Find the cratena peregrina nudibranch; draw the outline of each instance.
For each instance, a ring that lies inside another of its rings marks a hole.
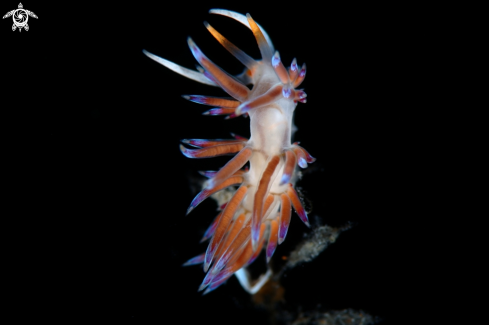
[[[202,264],[207,273],[199,290],[212,291],[234,274],[249,293],[256,293],[271,275],[270,269],[252,285],[246,268],[257,258],[266,242],[266,255],[268,263],[278,245],[286,238],[292,206],[302,221],[309,227],[308,218],[294,187],[297,172],[296,165],[303,168],[315,160],[307,151],[296,143],[290,143],[294,131],[293,114],[298,102],[306,103],[306,93],[298,88],[305,78],[306,66],[298,67],[295,58],[288,69],[284,66],[267,33],[249,16],[222,9],[211,9],[210,13],[226,16],[234,19],[251,29],[260,49],[262,60],[255,60],[243,52],[207,23],[205,25],[211,34],[246,67],[242,75],[230,76],[205,56],[189,36],[188,43],[191,52],[200,65],[196,72],[144,51],[147,56],[168,68],[186,77],[204,84],[221,87],[232,98],[224,98],[195,95],[184,96],[184,98],[197,103],[212,106],[204,115],[226,115],[231,118],[247,114],[250,120],[250,139],[236,136],[232,139],[222,140],[186,139],[183,143],[197,149],[189,149],[181,144],[181,152],[188,158],[206,158],[237,153],[234,157],[218,171],[206,171],[201,174],[209,178],[205,187],[190,204],[187,214],[210,195],[230,187],[237,187],[229,201],[222,205],[218,215],[205,233],[203,240],[211,239],[206,252],[187,261],[184,265]],[[243,168],[248,161],[250,168]],[[246,85],[252,85],[251,90]]]

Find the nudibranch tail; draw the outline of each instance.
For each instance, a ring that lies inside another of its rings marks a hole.
[[[230,198],[222,200],[219,213],[204,234],[201,242],[210,240],[206,252],[187,261],[184,265],[202,264],[206,274],[199,290],[204,290],[205,294],[215,289],[236,273],[240,282],[248,292],[255,293],[258,289],[247,282],[245,268],[255,261],[265,246],[267,263],[271,259],[278,246],[285,240],[290,222],[292,206],[304,224],[309,227],[308,217],[294,186],[297,179],[297,166],[304,168],[315,160],[306,150],[290,140],[294,131],[293,114],[297,104],[306,102],[306,93],[297,87],[304,81],[306,70],[305,63],[300,70],[295,57],[289,68],[285,67],[265,30],[253,20],[249,14],[245,16],[228,10],[212,9],[209,13],[222,15],[235,19],[253,32],[261,54],[261,60],[255,60],[236,46],[205,21],[205,26],[218,42],[245,66],[243,73],[236,76],[230,75],[206,57],[192,39],[188,37],[188,45],[199,65],[195,71],[188,69],[144,51],[147,56],[175,72],[201,83],[222,88],[231,98],[225,98],[197,95],[183,95],[184,98],[193,102],[214,107],[202,114],[207,115],[226,115],[227,119],[245,115],[249,116],[251,135],[249,139],[233,134],[233,139],[184,139],[179,147],[185,156],[191,158],[206,158],[224,155],[235,155],[219,171],[205,171],[200,173],[209,179],[202,190],[192,201],[187,211],[187,215],[205,199],[221,191],[234,192]],[[268,272],[256,283],[263,285],[272,272]]]

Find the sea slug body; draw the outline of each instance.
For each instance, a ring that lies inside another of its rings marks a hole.
[[[299,67],[294,59],[288,69],[284,66],[267,33],[249,15],[245,16],[228,10],[212,9],[210,13],[226,16],[234,19],[251,29],[258,43],[262,60],[255,60],[239,49],[207,23],[206,27],[214,37],[246,67],[243,73],[237,76],[230,76],[204,55],[191,38],[187,38],[189,47],[200,66],[196,72],[144,51],[147,56],[170,69],[186,77],[208,85],[221,87],[231,98],[222,98],[197,95],[183,96],[188,100],[213,107],[204,115],[227,115],[227,119],[245,115],[249,115],[251,136],[247,139],[236,135],[233,139],[204,140],[200,139],[185,139],[180,147],[183,154],[190,158],[205,158],[231,154],[237,154],[218,171],[201,172],[209,179],[206,186],[194,199],[187,210],[187,214],[210,195],[233,186],[238,187],[231,199],[221,207],[220,212],[206,232],[202,240],[210,240],[206,252],[189,260],[184,265],[203,264],[206,275],[200,289],[207,293],[218,287],[235,273],[244,288],[251,293],[255,293],[271,273],[267,272],[257,284],[251,286],[246,276],[245,268],[253,262],[265,246],[267,261],[271,258],[278,244],[282,243],[286,236],[290,220],[292,207],[304,223],[309,227],[308,217],[294,188],[297,166],[304,168],[315,160],[303,147],[291,142],[294,129],[293,114],[298,102],[305,103],[307,94],[299,88],[305,77],[306,66]],[[249,169],[244,167],[249,161]]]

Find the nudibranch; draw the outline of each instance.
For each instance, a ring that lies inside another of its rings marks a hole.
[[[284,241],[289,226],[292,206],[304,224],[309,227],[308,216],[294,187],[297,177],[297,166],[304,168],[315,160],[306,150],[291,140],[294,131],[293,114],[298,102],[306,103],[306,93],[298,88],[305,78],[306,66],[299,68],[295,58],[288,69],[284,66],[267,33],[249,16],[222,9],[211,9],[210,13],[230,17],[251,29],[258,44],[262,60],[255,60],[238,48],[206,22],[205,26],[216,39],[246,67],[242,74],[232,77],[205,56],[189,36],[188,43],[191,52],[200,65],[195,72],[143,50],[148,57],[181,75],[207,85],[220,87],[232,98],[224,98],[195,95],[184,96],[184,98],[197,103],[212,106],[204,115],[227,115],[228,119],[248,114],[250,122],[250,139],[234,135],[232,139],[218,139],[214,140],[192,139],[181,140],[184,144],[195,149],[181,145],[180,149],[185,156],[191,158],[205,158],[237,153],[221,170],[201,172],[209,179],[204,188],[191,202],[187,214],[205,199],[218,191],[237,188],[230,199],[220,207],[219,213],[204,235],[203,240],[211,239],[206,252],[187,261],[184,265],[202,264],[206,275],[199,290],[212,291],[235,274],[242,285],[248,292],[255,293],[267,280],[271,273],[269,269],[252,287],[245,268],[255,260],[266,244],[266,257],[268,263],[278,245]],[[249,168],[244,167],[249,161]]]

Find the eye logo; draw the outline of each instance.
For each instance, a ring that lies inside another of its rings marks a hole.
[[[27,23],[28,19],[29,15],[30,16],[37,19],[38,17],[32,12],[28,10],[23,9],[23,5],[19,2],[18,8],[11,11],[4,15],[3,18],[4,19],[8,17],[12,16],[14,24],[12,26],[12,31],[15,31],[18,27],[19,33],[23,27],[27,32],[29,29],[29,27]]]

